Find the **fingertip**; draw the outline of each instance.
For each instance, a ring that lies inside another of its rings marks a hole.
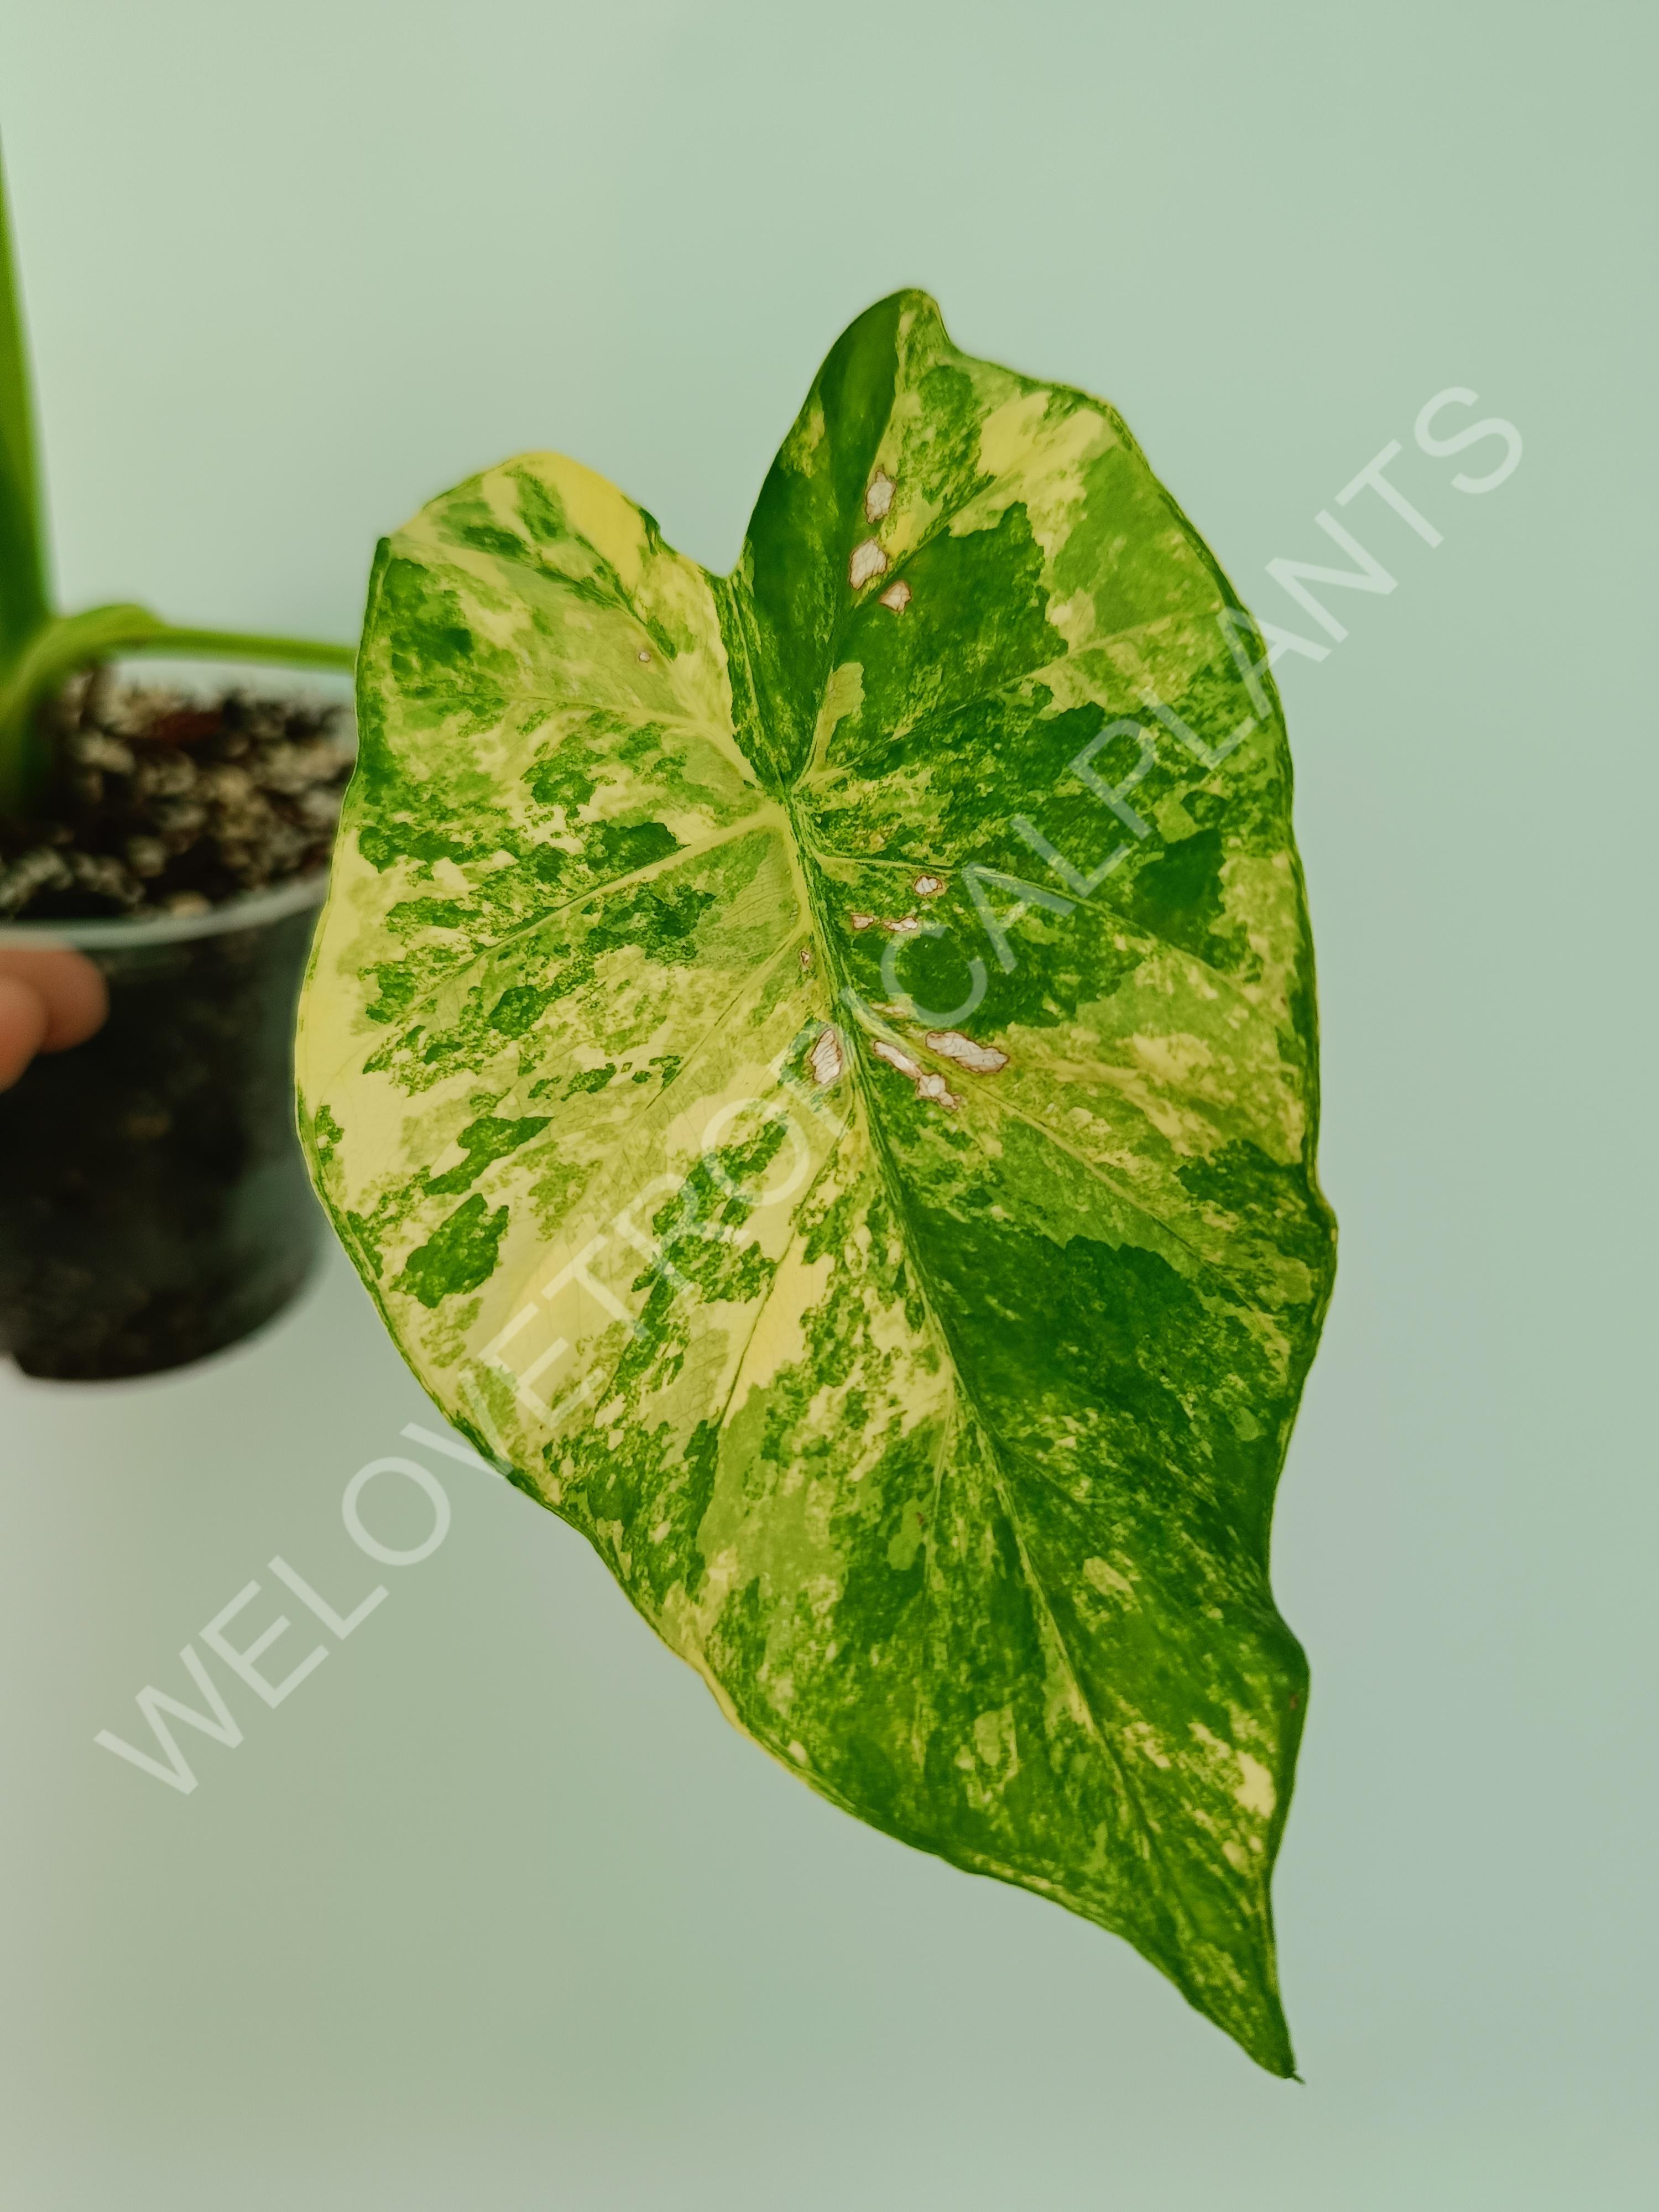
[[[46,1033],[30,1050],[60,1051],[83,1042],[100,1027],[108,1012],[108,991],[103,974],[86,955],[65,946],[10,947],[0,951],[0,978],[32,994],[45,1009]]]
[[[52,956],[50,972],[44,979],[48,1021],[42,1050],[54,1053],[82,1042],[100,1029],[107,1017],[109,1002],[107,984],[102,971],[81,952],[65,950]]]
[[[0,1091],[14,1085],[44,1044],[50,1020],[46,1000],[31,984],[0,973]]]

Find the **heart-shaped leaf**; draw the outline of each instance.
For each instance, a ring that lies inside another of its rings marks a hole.
[[[1126,1936],[1268,2069],[1292,2067],[1275,1978],[1268,1887],[1303,1717],[1307,1670],[1267,1583],[1271,1501],[1332,1279],[1333,1224],[1315,1182],[1315,997],[1282,721],[1249,617],[1109,407],[960,355],[926,297],[907,292],[871,308],[835,346],[766,481],[736,574],[708,576],[610,483],[556,455],[520,457],[438,499],[380,552],[360,662],[362,755],[301,1023],[301,1115],[321,1193],[406,1358],[445,1413],[597,1547],[640,1612],[705,1677],[728,1717],[825,1796],[908,1843],[1043,1894]]]

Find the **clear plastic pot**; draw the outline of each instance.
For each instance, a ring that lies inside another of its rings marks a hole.
[[[95,961],[109,981],[110,1012],[104,1028],[84,1044],[38,1058],[0,1101],[0,1348],[32,1376],[88,1380],[139,1375],[179,1366],[238,1341],[280,1311],[302,1286],[319,1247],[321,1224],[295,1130],[291,1042],[299,988],[327,874],[320,871],[287,885],[234,899],[198,915],[0,925],[0,947],[70,945]]]

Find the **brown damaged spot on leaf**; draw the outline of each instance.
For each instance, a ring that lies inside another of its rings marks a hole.
[[[896,480],[883,468],[878,467],[870,481],[865,498],[865,510],[867,520],[873,523],[883,520],[890,511],[896,487]]]
[[[884,1040],[876,1040],[872,1046],[873,1054],[909,1079],[915,1080],[922,1075],[923,1071],[918,1063],[901,1048]]]
[[[879,595],[879,603],[901,614],[909,604],[913,595],[910,586],[901,577]]]
[[[875,917],[866,913],[853,912],[848,916],[850,925],[854,931],[863,932],[875,926]]]
[[[848,574],[850,586],[856,590],[885,572],[889,565],[887,554],[874,538],[867,538],[854,547],[849,558]]]
[[[915,1085],[917,1097],[953,1112],[960,1108],[961,1100],[951,1091],[943,1077],[923,1069],[903,1048],[884,1039],[874,1040],[871,1048],[872,1054]]]
[[[839,1034],[833,1026],[826,1026],[820,1033],[809,1053],[807,1064],[815,1082],[821,1087],[827,1087],[838,1080],[844,1071],[845,1058]]]
[[[914,915],[896,918],[883,918],[880,926],[890,933],[897,935],[907,935],[920,933],[921,925],[917,918]]]
[[[805,975],[811,972],[814,963],[814,955],[812,947],[810,944],[801,946],[799,955],[799,963],[801,973]]]
[[[913,891],[919,896],[931,897],[936,896],[945,889],[945,882],[943,878],[930,873],[924,873],[918,876],[913,883]]]
[[[927,1032],[925,1042],[929,1048],[951,1060],[969,1072],[980,1074],[996,1073],[1009,1064],[1009,1055],[997,1048],[981,1045],[957,1030],[937,1030]]]

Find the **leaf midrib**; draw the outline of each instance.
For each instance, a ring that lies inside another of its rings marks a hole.
[[[849,1071],[860,1097],[874,1164],[896,1220],[905,1225],[905,1258],[914,1275],[931,1334],[949,1367],[953,1389],[980,1432],[995,1487],[1020,1552],[1022,1571],[1048,1629],[1055,1652],[1072,1684],[1103,1758],[1117,1776],[1125,1800],[1167,1877],[1168,1891],[1193,1942],[1201,1948],[1204,1934],[1194,1921],[1182,1886],[1165,1856],[1160,1834],[1146,1809],[1121,1752],[1109,1741],[1083,1680],[1030,1553],[1020,1511],[1016,1508],[997,1437],[975,1397],[940,1311],[925,1264],[907,1196],[876,1103],[873,1072],[863,1050],[849,1053]],[[802,867],[803,855],[817,859],[803,821],[803,787],[818,762],[818,725],[848,617],[864,599],[847,599],[825,643],[825,672],[819,680],[813,738],[804,763],[782,792],[790,826],[790,864],[800,890],[826,979],[848,982],[817,893],[817,882],[826,879],[823,869]],[[737,610],[737,641],[744,652],[745,696],[758,722],[766,708],[754,668],[750,598],[740,565],[725,582],[730,601]],[[945,1480],[945,1455],[941,1455],[927,1530],[927,1559],[931,1575],[938,1565],[938,1516]],[[1187,1250],[1186,1241],[1148,1206],[1136,1208]],[[911,560],[917,549],[910,549],[904,560]],[[1194,1251],[1198,1263],[1207,1263]]]
[[[876,1105],[872,1073],[864,1052],[848,1054],[849,1071],[860,1096],[872,1158],[895,1218],[904,1225],[906,1262],[914,1274],[930,1332],[949,1370],[954,1393],[980,1432],[1000,1501],[1018,1546],[1023,1573],[1046,1622],[1054,1649],[1072,1684],[1103,1760],[1116,1773],[1124,1796],[1151,1847],[1164,1868],[1176,1909],[1193,1938],[1201,1937],[1123,1757],[1108,1738],[1030,1556],[1024,1528],[1008,1485],[999,1441],[966,1376],[963,1362],[939,1311],[936,1293],[923,1261],[910,1208]],[[792,831],[790,861],[802,890],[826,976],[847,981],[840,960],[834,959],[814,884],[800,865],[800,854],[811,849],[802,831],[796,795],[805,771],[794,778],[784,798]],[[744,654],[747,695],[757,716],[764,710],[748,635],[747,593],[738,580],[732,594],[744,617],[738,633]],[[943,1492],[945,1461],[942,1451],[927,1535],[928,1576],[937,1570],[938,1516]],[[831,671],[841,626],[839,622],[827,647]],[[819,688],[820,714],[828,680],[827,673]]]

